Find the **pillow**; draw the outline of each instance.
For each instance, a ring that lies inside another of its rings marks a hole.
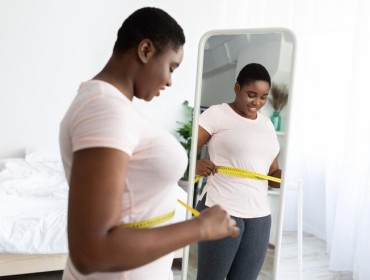
[[[61,161],[61,159],[60,150],[56,148],[52,149],[37,149],[27,148],[25,152],[25,157],[26,161],[30,162],[51,161]]]

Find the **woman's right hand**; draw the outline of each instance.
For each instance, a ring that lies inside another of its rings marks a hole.
[[[216,165],[211,161],[207,159],[196,160],[196,175],[203,176],[209,176],[215,174],[217,171]]]
[[[216,205],[206,209],[202,211],[198,217],[200,223],[201,237],[202,240],[213,240],[222,238],[230,236],[233,237],[238,237],[240,230],[237,226],[235,220],[229,216],[227,212],[220,206]]]

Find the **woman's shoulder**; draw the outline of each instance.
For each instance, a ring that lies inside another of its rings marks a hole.
[[[117,88],[110,84],[102,81],[94,80],[89,80],[81,83],[79,87],[78,92],[73,103],[75,109],[79,111],[82,110],[91,109],[96,110],[96,112],[109,110],[113,110],[117,109],[117,113],[123,110],[128,112],[132,111],[134,112],[136,111],[131,101],[121,92]]]
[[[211,112],[218,113],[219,113],[219,112],[227,110],[227,107],[230,106],[226,103],[222,103],[220,104],[215,104],[210,106],[203,111],[209,113]]]
[[[270,119],[266,114],[259,112],[258,113],[258,119],[260,124],[262,124],[270,130],[274,131],[275,133],[275,129],[273,125],[273,124]]]
[[[258,113],[258,118],[262,121],[267,122],[265,121],[269,121],[271,122],[269,117],[264,113],[258,112],[257,115]]]
[[[77,94],[70,105],[65,117],[74,122],[78,122],[79,120],[94,119],[107,118],[116,119],[125,118],[133,120],[140,119],[138,111],[133,105],[131,101],[126,97],[120,91],[110,84],[101,81],[93,80],[80,83]]]
[[[78,95],[80,98],[89,99],[100,99],[98,98],[105,99],[103,98],[110,99],[116,99],[126,103],[132,103],[127,97],[114,86],[112,84],[99,80],[89,80],[81,83],[78,90]]]

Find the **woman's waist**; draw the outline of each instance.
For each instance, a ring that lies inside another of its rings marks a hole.
[[[258,217],[270,214],[270,207],[269,205],[267,191],[263,190],[241,189],[229,189],[217,187],[207,184],[205,187],[204,191],[207,196],[206,206],[220,205],[231,215],[238,217],[249,218],[254,217]]]
[[[267,191],[268,186],[268,182],[269,181],[253,177],[252,175],[247,177],[248,176],[241,177],[237,175],[232,174],[220,173],[215,173],[215,174],[207,177],[207,184],[211,185],[217,188],[219,187],[224,188],[239,189],[243,190],[250,189],[255,189],[259,191],[263,190]]]
[[[185,216],[185,208],[179,204],[176,199],[186,201],[186,192],[177,185],[167,190],[153,193],[148,191],[144,194],[138,195],[134,192],[126,191],[123,197],[121,215],[121,223],[127,223],[148,222],[148,220],[154,220],[161,221],[157,224],[163,225],[168,224],[182,220]]]

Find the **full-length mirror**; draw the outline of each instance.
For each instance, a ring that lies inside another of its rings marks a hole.
[[[284,199],[284,176],[286,161],[291,91],[295,42],[293,34],[287,29],[269,29],[237,30],[220,30],[208,32],[202,37],[199,47],[196,94],[194,103],[193,134],[189,178],[203,175],[197,183],[189,185],[188,203],[201,210],[206,205],[220,204],[233,216],[238,218],[241,228],[241,236],[228,243],[193,244],[184,250],[182,279],[196,279],[197,271],[208,274],[216,270],[225,277],[241,270],[253,271],[258,279],[276,279],[279,261],[279,253],[281,241],[282,219]],[[252,240],[248,245],[245,239]],[[235,279],[253,279],[244,277]],[[249,257],[247,251],[254,257]],[[238,265],[237,260],[243,264]]]

